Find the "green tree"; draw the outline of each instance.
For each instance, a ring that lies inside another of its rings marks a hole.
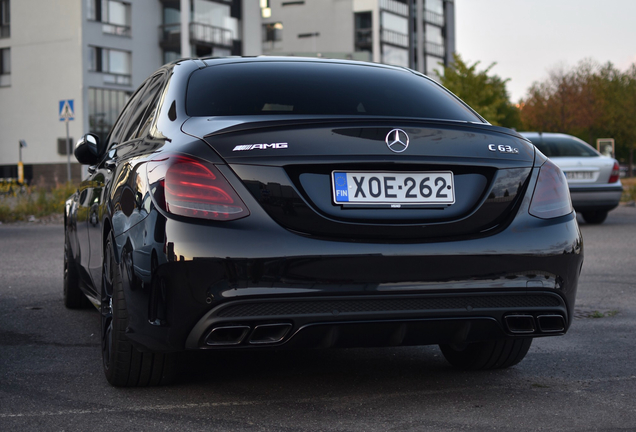
[[[518,108],[511,103],[506,86],[509,79],[503,79],[496,75],[490,73],[496,63],[492,64],[484,70],[480,71],[476,70],[481,62],[476,62],[470,65],[463,61],[459,54],[454,54],[454,63],[447,67],[443,67],[443,74],[435,71],[442,85],[459,97],[492,124],[512,128],[519,128],[521,124]]]

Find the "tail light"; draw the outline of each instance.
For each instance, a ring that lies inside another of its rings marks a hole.
[[[158,206],[169,213],[182,216],[211,220],[228,221],[245,217],[249,215],[249,210],[227,180],[213,164],[189,156],[175,155],[169,155],[162,159],[151,161],[148,165],[148,178],[154,198]]]
[[[614,183],[618,181],[620,176],[620,170],[619,165],[617,161],[615,161],[612,170],[608,183]]]
[[[568,185],[564,173],[554,164],[549,159],[540,168],[536,184],[530,205],[529,212],[533,216],[544,219],[554,218],[566,215],[573,211]]]

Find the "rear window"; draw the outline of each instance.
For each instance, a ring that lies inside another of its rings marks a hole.
[[[230,116],[290,114],[295,115],[342,115],[410,117],[482,122],[474,113],[450,93],[427,79],[409,72],[370,66],[309,62],[255,62],[218,65],[195,71],[190,78],[187,91],[186,108],[189,116]]]
[[[563,137],[539,137],[535,138],[530,138],[531,142],[547,157],[598,157],[599,155],[591,146],[586,143],[575,138]]]

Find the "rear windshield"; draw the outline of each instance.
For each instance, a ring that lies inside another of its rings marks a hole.
[[[586,143],[575,138],[565,137],[538,137],[534,138],[530,138],[531,142],[547,157],[597,157],[600,155],[591,146]]]
[[[427,79],[410,72],[370,66],[330,63],[304,62],[253,62],[218,65],[195,71],[190,78],[187,91],[186,108],[189,116],[229,116],[291,114],[296,115],[341,115],[410,117],[482,122],[474,113],[450,93]]]

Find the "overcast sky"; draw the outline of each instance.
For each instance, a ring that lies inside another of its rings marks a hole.
[[[591,58],[601,63],[611,61],[614,65],[623,70],[636,61],[636,0],[456,0],[456,49],[466,62],[481,61],[480,70],[493,62],[498,62],[491,72],[503,78],[510,78],[507,87],[513,103],[525,96],[527,90],[533,82],[545,79],[549,70],[562,66],[568,68],[574,66],[583,58]]]

